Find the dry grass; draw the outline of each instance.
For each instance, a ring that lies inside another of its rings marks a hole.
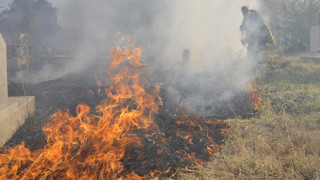
[[[277,57],[277,61],[269,59],[269,69],[267,74],[273,77],[266,77],[265,92],[263,98],[263,106],[260,110],[259,117],[251,119],[229,119],[230,127],[229,138],[226,142],[224,150],[216,154],[214,159],[203,167],[199,167],[197,171],[193,173],[179,173],[179,179],[199,179],[203,180],[210,179],[320,179],[320,76],[310,76],[311,72],[313,75],[320,74],[320,63],[308,62],[303,62],[295,57]],[[286,66],[282,66],[285,62]]]
[[[226,143],[224,151],[220,153],[209,163],[203,167],[200,167],[196,174],[180,174],[181,179],[271,179],[320,179],[320,122],[318,114],[310,115],[308,118],[304,117],[293,117],[287,114],[283,114],[279,116],[264,117],[259,119],[243,120],[234,119],[229,121],[233,131],[229,133],[230,137]],[[296,120],[300,121],[311,120],[308,124],[298,124]],[[318,119],[316,122],[313,118]]]

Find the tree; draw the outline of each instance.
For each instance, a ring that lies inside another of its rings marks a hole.
[[[9,7],[9,9],[2,12],[2,17],[4,17],[0,19],[0,32],[7,34],[14,39],[18,40],[21,33],[28,32],[31,36],[31,34],[36,35],[30,32],[33,31],[37,34],[39,42],[46,37],[57,31],[59,27],[57,21],[57,9],[53,7],[51,3],[46,0],[13,0]]]
[[[277,42],[286,47],[286,51],[290,53],[294,52],[307,50],[309,48],[310,40],[310,27],[319,24],[320,4],[320,0],[281,0],[283,1],[275,0],[265,0],[261,1],[262,5],[262,10],[270,15],[270,24],[275,36]]]

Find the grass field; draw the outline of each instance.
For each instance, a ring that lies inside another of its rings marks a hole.
[[[222,152],[215,154],[215,158],[204,166],[199,168],[193,173],[178,173],[179,179],[269,179],[320,179],[320,62],[304,60],[298,56],[284,56],[276,52],[267,52],[264,62],[266,66],[266,72],[263,78],[264,85],[263,86],[262,105],[257,116],[250,119],[231,119],[227,120],[230,124],[231,128],[229,133],[229,137]]]

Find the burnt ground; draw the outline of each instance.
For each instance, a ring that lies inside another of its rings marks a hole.
[[[192,115],[187,116],[181,115],[174,115],[167,110],[168,102],[165,98],[165,88],[163,88],[160,95],[164,98],[164,106],[160,108],[159,114],[155,116],[155,121],[159,128],[160,132],[151,132],[147,134],[138,131],[137,133],[142,139],[144,147],[133,147],[128,153],[127,158],[123,159],[123,163],[128,171],[134,170],[138,175],[145,176],[146,174],[163,175],[169,176],[173,174],[176,168],[185,168],[186,166],[197,165],[210,159],[210,153],[206,147],[211,147],[213,152],[219,150],[225,138],[224,130],[228,129],[228,125],[219,119],[227,119],[235,114],[230,114],[223,117],[213,117],[208,122],[208,118]],[[94,68],[90,67],[86,73],[76,74],[69,74],[58,79],[34,84],[23,84],[26,90],[28,95],[36,97],[36,110],[34,116],[28,118],[25,123],[17,130],[9,141],[4,146],[9,148],[17,145],[24,141],[27,147],[33,150],[42,148],[45,143],[44,133],[42,131],[43,126],[50,120],[50,116],[59,109],[70,109],[71,113],[75,114],[76,106],[80,103],[85,102],[93,109],[102,99],[106,98],[105,95],[92,95],[89,91],[97,92],[98,90],[94,73]],[[10,82],[9,85],[9,96],[23,96],[24,92],[21,83]],[[239,102],[247,98],[239,98]],[[143,151],[143,156],[139,155]],[[186,136],[191,133],[190,137]]]
[[[95,90],[97,87],[94,72],[89,69],[96,69],[93,67],[88,67],[88,71],[81,74],[70,74],[55,80],[47,81],[36,84],[31,84],[23,83],[25,84],[20,83],[10,82],[8,86],[8,92],[9,96],[25,96],[24,87],[28,96],[35,96],[35,111],[34,116],[28,118],[26,121],[4,146],[11,147],[21,143],[21,141],[25,141],[26,145],[33,149],[41,148],[44,144],[44,134],[42,131],[42,127],[49,121],[52,114],[58,110],[63,109],[69,109],[74,115],[76,106],[81,102],[85,102],[92,107],[93,107],[104,98],[102,95],[97,95],[93,96],[88,93],[89,89]]]

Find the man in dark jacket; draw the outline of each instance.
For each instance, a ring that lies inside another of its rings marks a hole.
[[[247,44],[247,51],[248,49],[247,56],[249,58],[253,58],[254,60],[258,60],[259,53],[262,48],[262,47],[266,46],[268,39],[267,32],[268,34],[267,28],[265,24],[256,10],[252,10],[247,6],[242,6],[241,9],[242,13],[244,17],[243,21],[240,27],[240,31],[242,31],[242,33],[245,33],[245,38],[241,40],[242,44],[246,46]]]

